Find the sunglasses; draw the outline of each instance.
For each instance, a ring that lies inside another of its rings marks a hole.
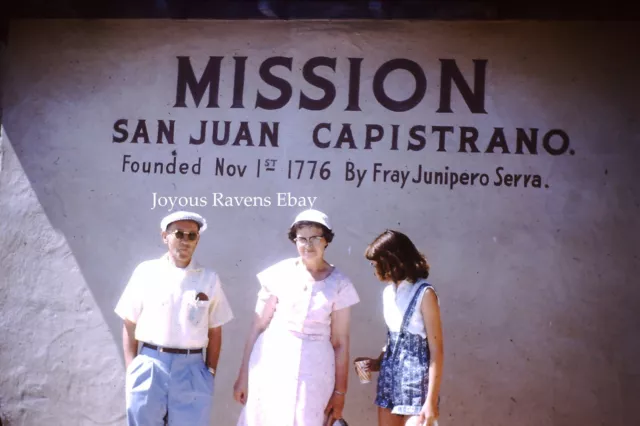
[[[186,238],[190,241],[195,241],[197,238],[199,234],[198,232],[185,232],[180,230],[176,230],[172,232],[169,234],[173,234],[177,239],[181,240],[185,238]]]

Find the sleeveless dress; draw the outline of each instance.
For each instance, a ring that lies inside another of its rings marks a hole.
[[[389,328],[387,346],[381,364],[378,380],[375,404],[383,408],[390,409],[393,414],[417,416],[425,403],[428,387],[430,355],[423,321],[421,327],[419,323],[422,319],[419,309],[419,304],[426,290],[431,288],[435,293],[435,288],[422,279],[413,284],[403,283],[411,286],[412,295],[408,305],[405,310],[399,330],[390,331],[395,328],[389,322],[389,317],[385,314],[385,319]],[[386,304],[393,302],[385,300]]]

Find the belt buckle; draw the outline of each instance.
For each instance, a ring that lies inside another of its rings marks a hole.
[[[158,348],[158,352],[165,352],[165,348],[160,346]]]

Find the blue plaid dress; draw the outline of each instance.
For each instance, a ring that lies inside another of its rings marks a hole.
[[[418,415],[425,402],[428,388],[428,373],[430,357],[428,342],[421,336],[406,331],[411,317],[416,308],[419,297],[427,287],[434,287],[426,282],[422,282],[414,294],[404,315],[402,324],[399,332],[388,332],[387,348],[382,360],[378,380],[375,404],[383,408],[390,409],[394,414],[405,415]]]

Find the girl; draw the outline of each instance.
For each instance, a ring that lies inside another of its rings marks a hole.
[[[388,328],[388,343],[378,358],[357,358],[355,362],[364,361],[364,372],[380,371],[375,402],[378,407],[378,426],[436,426],[439,413],[439,395],[443,364],[443,340],[439,304],[435,289],[426,280],[429,274],[429,266],[425,258],[406,235],[392,230],[387,230],[379,236],[368,246],[364,256],[374,265],[376,277],[389,285],[383,291],[383,308],[385,321]]]

